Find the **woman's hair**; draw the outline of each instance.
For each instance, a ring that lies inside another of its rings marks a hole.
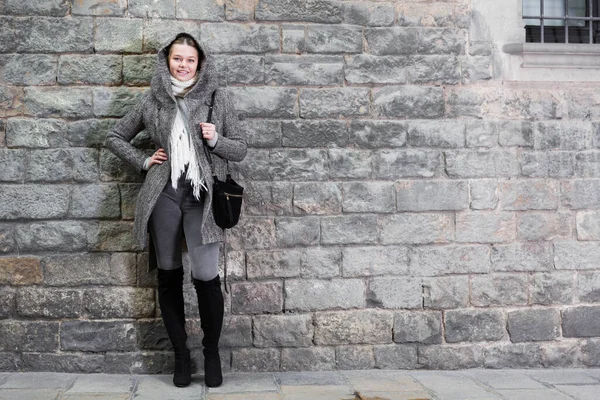
[[[187,45],[193,47],[197,50],[199,56],[198,65],[198,70],[205,59],[205,55],[197,41],[190,34],[186,33],[179,33],[172,42],[168,45],[166,50],[167,54],[167,62],[170,55],[172,46],[178,44]]]

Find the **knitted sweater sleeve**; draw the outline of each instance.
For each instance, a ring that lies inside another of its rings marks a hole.
[[[229,90],[218,89],[215,101],[215,108],[216,116],[222,121],[218,139],[216,144],[212,151],[215,154],[225,159],[232,161],[239,161],[243,160],[247,152],[247,144],[237,112],[234,106],[232,95]]]

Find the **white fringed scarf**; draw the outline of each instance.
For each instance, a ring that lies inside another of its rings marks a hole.
[[[171,132],[170,139],[171,180],[173,189],[177,189],[179,177],[184,173],[187,165],[186,179],[190,181],[193,189],[193,194],[196,199],[200,201],[202,189],[207,190],[205,185],[201,168],[198,161],[195,149],[192,142],[180,109],[178,104],[178,109]],[[193,78],[184,82],[179,81],[171,76],[172,89],[175,96],[182,97],[186,94],[197,81],[197,75]]]

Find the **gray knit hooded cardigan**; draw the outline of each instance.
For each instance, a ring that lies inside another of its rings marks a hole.
[[[213,179],[208,161],[204,151],[200,123],[206,121],[211,101],[212,93],[216,90],[212,119],[218,133],[218,141],[214,148],[210,149],[216,175],[223,181],[226,174],[226,161],[241,161],[246,155],[247,147],[233,103],[231,93],[225,88],[216,89],[218,85],[215,67],[212,58],[204,51],[205,59],[198,71],[198,81],[185,96],[184,100],[189,112],[189,124],[192,141],[208,189],[204,209],[201,231],[203,243],[222,242],[224,231],[215,224],[212,209],[212,187]],[[148,155],[129,142],[140,132],[145,129],[158,149],[162,147],[170,155],[170,140],[171,131],[177,111],[177,105],[171,86],[170,73],[168,65],[168,45],[176,38],[174,37],[158,52],[155,72],[151,81],[151,89],[114,127],[107,135],[105,146],[122,159],[135,167],[138,171],[143,171],[143,165]],[[171,172],[169,160],[159,164],[155,164],[148,170],[136,201],[134,228],[134,236],[140,248],[145,248],[148,240],[148,221],[159,195],[169,180]],[[151,253],[150,268],[156,267]]]

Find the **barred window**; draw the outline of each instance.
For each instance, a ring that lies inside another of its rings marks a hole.
[[[526,42],[543,43],[600,43],[600,14],[599,10],[600,0],[523,0],[523,19],[525,20]]]

